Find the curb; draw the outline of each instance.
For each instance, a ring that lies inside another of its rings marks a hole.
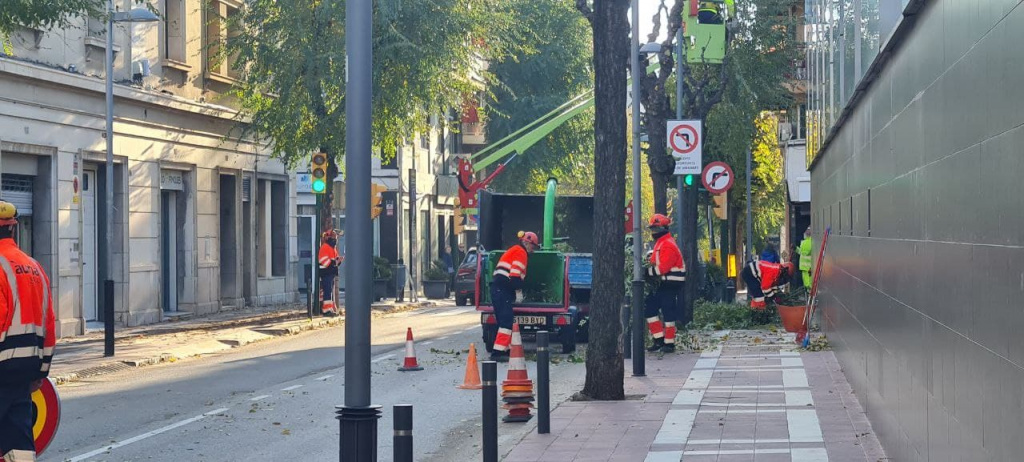
[[[202,354],[179,355],[174,353],[162,353],[157,355],[105,362],[98,365],[57,375],[50,375],[57,385],[61,385],[111,373],[165,363],[172,363]],[[222,343],[232,349],[273,338],[295,335],[303,332],[333,327],[344,324],[345,316],[315,318],[310,322],[301,322],[297,324],[285,326],[271,326],[251,328],[251,332],[262,333],[263,337],[231,338],[220,338],[216,335],[211,335],[210,339]],[[306,318],[306,312],[286,312],[242,320],[229,321],[222,324],[216,324],[217,330],[224,330],[284,322],[296,322]],[[405,303],[398,305],[378,305],[371,308],[373,314],[382,315],[422,308],[441,306],[443,302],[431,302]],[[187,328],[155,329],[157,335],[162,335],[210,329],[211,325],[207,324]],[[143,337],[147,334],[140,333],[127,338]]]

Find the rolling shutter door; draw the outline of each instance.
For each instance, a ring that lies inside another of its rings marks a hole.
[[[19,215],[26,216],[33,215],[32,207],[33,199],[33,186],[35,177],[26,175],[8,174],[3,174],[0,178],[0,199],[12,203],[17,207]]]

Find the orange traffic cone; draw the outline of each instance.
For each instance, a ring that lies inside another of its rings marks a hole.
[[[502,397],[505,404],[502,408],[508,410],[509,414],[503,418],[503,422],[528,422],[532,417],[530,410],[534,407],[532,403],[534,399],[533,390],[533,382],[529,378],[518,324],[514,322],[511,344],[507,378],[502,385]]]
[[[424,369],[418,365],[414,349],[412,329],[408,328],[407,332],[406,349],[406,354],[403,366],[399,368],[399,371],[419,371]]]
[[[465,375],[464,383],[456,387],[460,389],[477,390],[482,389],[482,385],[479,373],[475,348],[475,344],[471,342],[470,346]]]

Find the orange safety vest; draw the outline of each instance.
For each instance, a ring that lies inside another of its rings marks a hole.
[[[658,239],[650,256],[650,262],[652,266],[649,270],[651,276],[659,277],[665,281],[670,281],[678,283],[685,282],[686,278],[686,268],[682,255],[671,234],[667,233]]]
[[[340,257],[336,249],[336,248],[326,243],[323,243],[320,248],[318,256],[318,261],[320,269],[327,269],[336,264],[336,260]]]
[[[56,341],[54,313],[49,279],[38,263],[19,249],[13,238],[0,239],[0,383],[26,383],[46,377],[49,371]]]
[[[528,259],[528,254],[523,246],[518,244],[509,248],[502,256],[497,264],[492,276],[496,282],[510,285],[512,289],[518,290],[526,276],[526,271]]]

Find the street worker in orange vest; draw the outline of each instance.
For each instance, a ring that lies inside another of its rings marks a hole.
[[[337,315],[337,309],[333,300],[334,290],[334,283],[339,274],[339,267],[344,259],[338,252],[336,248],[337,242],[337,237],[333,230],[329,230],[323,234],[323,242],[320,248],[318,256],[319,271],[321,284],[321,291],[323,298],[322,310],[325,315]]]
[[[498,329],[494,342],[491,360],[502,362],[508,361],[512,330],[514,319],[513,304],[523,302],[522,288],[526,273],[529,254],[534,252],[539,246],[539,241],[536,233],[520,231],[518,235],[519,243],[509,248],[501,257],[493,273],[490,294]]]
[[[681,290],[686,281],[686,267],[680,251],[669,230],[671,221],[666,215],[656,214],[649,219],[649,229],[655,242],[653,250],[649,258],[650,265],[647,270],[647,277],[658,281],[658,288],[646,297],[644,313],[647,320],[649,330],[654,340],[653,345],[647,349],[652,352],[660,350],[667,353],[675,351],[676,322],[682,300]]]
[[[742,271],[742,276],[747,287],[751,307],[760,310],[767,307],[767,301],[772,301],[785,287],[794,273],[794,268],[791,262],[779,263],[779,258],[773,247],[769,246],[763,251],[760,260],[749,262]]]
[[[35,461],[36,456],[33,429],[34,413],[31,395],[41,387],[49,372],[55,344],[55,323],[49,279],[39,264],[19,249],[13,238],[17,225],[17,208],[9,202],[0,201],[0,454],[5,462]]]

